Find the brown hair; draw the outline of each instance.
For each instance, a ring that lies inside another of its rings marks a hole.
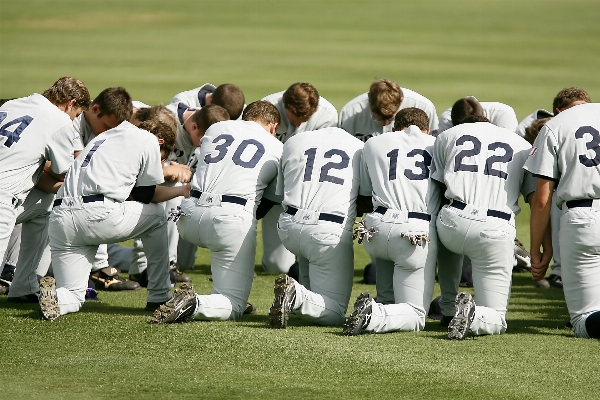
[[[41,94],[45,97],[52,103],[57,106],[63,105],[74,99],[75,101],[74,107],[85,109],[88,109],[90,105],[90,96],[87,88],[83,82],[72,77],[67,76],[59,78],[50,88],[48,88]]]
[[[172,152],[175,146],[176,131],[172,129],[169,125],[164,123],[157,119],[152,119],[141,122],[138,128],[142,129],[154,134],[158,138],[163,140],[164,142],[160,147],[161,150],[168,153]]]
[[[557,114],[557,110],[562,110],[570,107],[574,101],[584,101],[590,104],[591,100],[589,94],[583,89],[575,87],[571,87],[569,88],[565,88],[558,93],[553,100],[553,106],[552,111]]]
[[[391,119],[398,110],[403,100],[403,93],[399,85],[394,81],[386,79],[381,79],[372,83],[369,90],[368,95],[370,109],[373,117],[379,121],[386,121]]]
[[[478,100],[472,97],[466,97],[460,99],[455,102],[451,110],[451,119],[454,126],[459,125],[464,122],[467,117],[475,115],[479,116],[484,117],[484,112],[482,107]]]
[[[547,117],[549,118],[545,118],[534,120],[529,127],[525,128],[525,132],[524,139],[528,141],[531,144],[533,144],[541,129],[548,121],[552,119],[552,117]]]
[[[124,87],[117,87],[113,88],[109,88],[105,89],[93,100],[92,105],[100,105],[100,112],[98,115],[99,119],[105,115],[109,116],[113,115],[121,122],[126,120],[130,120],[133,112],[132,99]]]
[[[226,110],[232,120],[238,119],[244,109],[245,99],[243,92],[238,86],[231,84],[222,84],[216,88],[212,95],[212,104],[220,106]]]
[[[429,129],[429,119],[426,113],[422,110],[414,107],[402,109],[396,114],[394,128],[396,131],[403,130],[407,128],[411,125],[416,125],[421,131],[425,131]]]
[[[141,122],[152,120],[157,120],[167,125],[175,132],[177,132],[178,127],[175,115],[166,107],[162,105],[156,105],[151,107],[144,107],[139,109],[136,113],[136,119]]]
[[[465,118],[461,121],[461,124],[475,123],[480,122],[490,122],[489,119],[484,116],[483,116],[475,114],[474,115],[470,115]]]
[[[230,120],[230,116],[227,110],[221,106],[214,104],[203,107],[192,115],[192,119],[198,126],[201,131],[205,131],[212,125],[218,122],[223,121]]]
[[[257,101],[250,104],[246,107],[243,113],[242,119],[246,121],[253,121],[265,124],[269,124],[271,123],[276,124],[280,124],[280,116],[279,112],[275,106],[270,102],[260,100],[262,101]]]
[[[315,88],[309,83],[301,82],[292,84],[284,93],[282,98],[285,108],[298,118],[303,119],[309,118],[310,116],[314,114],[317,109],[319,101],[319,94],[316,88]]]

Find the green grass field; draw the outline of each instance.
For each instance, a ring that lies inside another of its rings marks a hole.
[[[551,108],[552,97],[563,87],[583,86],[595,101],[600,97],[600,23],[600,1],[442,1],[134,1],[0,0],[0,98],[19,97],[44,90],[62,75],[72,75],[86,82],[92,96],[109,86],[125,86],[135,99],[151,104],[168,102],[174,94],[206,83],[235,83],[245,91],[247,103],[284,88],[297,81],[309,81],[339,109],[354,96],[366,91],[373,79],[387,77],[432,99],[439,114],[461,96],[472,95],[483,101],[502,101],[515,107],[519,120],[537,108]],[[340,328],[307,326],[294,317],[286,331],[270,331],[266,317],[272,298],[273,276],[262,274],[259,261],[250,300],[260,311],[237,322],[197,322],[167,326],[148,325],[149,314],[143,311],[146,293],[100,293],[101,303],[87,303],[80,313],[65,316],[55,323],[41,321],[34,306],[15,306],[0,297],[1,398],[358,398],[451,398],[504,399],[597,398],[600,386],[599,341],[577,339],[563,327],[568,317],[561,290],[537,290],[527,273],[515,274],[506,334],[450,343],[438,322],[429,321],[424,332],[341,337]],[[192,275],[197,292],[207,293],[211,289],[208,253],[201,250]],[[368,258],[362,247],[356,246],[354,299],[362,290],[375,294],[374,287],[358,284]],[[518,219],[519,238],[529,243],[527,207]]]

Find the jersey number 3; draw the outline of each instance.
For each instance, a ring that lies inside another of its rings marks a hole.
[[[592,135],[592,140],[586,143],[586,148],[589,150],[593,150],[595,154],[595,158],[591,159],[584,154],[578,156],[580,163],[587,167],[594,167],[600,165],[600,135],[599,131],[594,128],[590,126],[583,126],[578,129],[575,133],[576,139],[582,139],[585,133]]]
[[[10,148],[13,144],[19,141],[20,135],[23,131],[33,120],[32,116],[26,115],[8,122],[0,126],[0,136],[3,136],[7,138],[3,144],[3,146]],[[5,120],[7,116],[7,112],[0,112],[0,125]],[[7,128],[17,125],[13,131],[8,130]]]

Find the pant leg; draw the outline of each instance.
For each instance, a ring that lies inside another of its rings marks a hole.
[[[585,321],[589,315],[600,310],[600,211],[589,208],[573,208],[562,214],[560,222],[559,242],[564,261],[562,265],[562,275],[564,295],[574,332],[577,337],[588,338],[588,334],[585,327]]]
[[[8,242],[4,258],[2,261],[1,266],[7,264],[13,267],[17,265],[19,254],[21,239],[21,233],[22,227],[19,223],[19,225],[15,225],[8,241]]]
[[[208,248],[211,252],[211,268],[213,283],[213,289],[210,295],[197,295],[198,305],[194,314],[194,319],[238,320],[243,315],[253,281],[257,230],[254,216],[242,208],[234,205],[224,205],[213,207],[197,206],[193,200],[186,200],[181,204],[188,216],[182,216],[178,223],[178,228],[182,238],[199,246]]]
[[[464,241],[464,236],[460,237],[455,237],[457,227],[453,225],[445,225],[443,221],[440,221],[441,217],[441,212],[437,219],[436,224],[438,235],[438,252],[437,261],[438,279],[441,291],[440,307],[444,316],[453,316],[455,313],[455,300],[458,290],[461,278],[463,262],[463,254],[454,252],[450,250],[446,247],[445,242],[449,242],[458,251],[463,251],[461,242]]]
[[[116,244],[108,244],[107,247],[108,261],[109,265],[113,266],[124,272],[128,272],[131,264],[132,256],[132,248]]]
[[[102,244],[98,246],[98,248],[97,253],[96,253],[92,267],[92,271],[98,271],[109,266],[107,244]]]
[[[288,250],[282,243],[277,232],[277,223],[280,214],[284,211],[282,206],[278,204],[272,207],[272,209],[263,217],[262,222],[263,251],[262,262],[263,268],[265,272],[274,274],[287,273],[292,264],[296,261],[295,255]]]
[[[342,225],[320,220],[318,225],[305,225],[297,223],[287,214],[281,214],[279,221],[279,234],[283,244],[291,251],[299,256],[307,259],[309,263],[309,270],[310,290],[296,282],[296,303],[294,309],[302,318],[321,325],[339,325],[343,324],[351,292],[354,272],[354,257],[351,231],[343,229]]]
[[[129,275],[138,274],[142,272],[142,271],[146,270],[147,266],[147,259],[146,254],[144,251],[143,242],[139,237],[134,240],[132,251],[132,256],[131,263],[129,269]]]
[[[195,267],[196,255],[198,246],[192,243],[185,240],[180,236],[177,245],[177,264],[179,270],[191,270]]]

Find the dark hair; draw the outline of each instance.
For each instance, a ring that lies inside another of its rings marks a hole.
[[[243,92],[238,86],[231,84],[222,84],[216,88],[212,95],[212,104],[220,106],[227,111],[231,119],[236,120],[242,113],[244,107],[245,99]]]
[[[158,138],[163,140],[164,142],[160,147],[160,149],[169,153],[174,149],[175,145],[176,131],[173,130],[169,125],[164,123],[157,119],[142,121],[138,127],[138,128],[142,129],[154,134]]]
[[[271,103],[267,101],[260,100],[252,103],[247,106],[244,111],[242,116],[243,120],[248,121],[253,121],[266,124],[272,123],[276,124],[280,124],[280,116],[279,112],[275,106]]]
[[[192,115],[192,119],[198,126],[202,131],[206,131],[213,124],[221,121],[230,120],[230,116],[227,110],[220,106],[215,104],[211,104],[203,107]]]
[[[173,131],[177,132],[178,127],[175,115],[166,107],[162,105],[157,105],[150,107],[144,107],[139,109],[136,113],[136,119],[141,122],[155,119],[170,126]]]
[[[116,87],[114,88],[109,88],[105,89],[93,100],[92,105],[99,105],[100,109],[99,118],[105,115],[113,115],[121,122],[130,120],[133,112],[132,99],[124,87]]]
[[[74,99],[75,101],[74,107],[85,109],[88,109],[90,105],[90,96],[87,88],[83,82],[75,78],[68,76],[66,76],[59,79],[49,88],[45,90],[42,94],[45,97],[52,103],[57,106],[63,105]]]
[[[528,141],[531,144],[533,144],[541,129],[548,121],[552,119],[552,117],[547,117],[549,118],[545,118],[534,120],[529,127],[525,128],[525,132],[524,139]]]
[[[421,131],[425,131],[429,129],[429,119],[426,113],[422,110],[414,107],[402,109],[396,114],[394,127],[396,131],[401,130],[408,128],[411,125],[416,125]]]
[[[475,123],[480,122],[490,122],[486,117],[479,115],[475,115],[477,114],[468,116],[462,120],[461,124]]]
[[[483,109],[480,103],[475,98],[471,97],[466,97],[460,99],[455,102],[451,110],[451,119],[454,126],[464,123],[465,118],[474,115],[484,117]]]
[[[589,94],[583,89],[575,87],[571,87],[569,88],[565,88],[558,93],[553,100],[553,107],[552,111],[557,114],[557,110],[562,110],[570,107],[574,101],[584,101],[590,104],[591,100]]]
[[[309,83],[301,82],[292,84],[284,93],[282,98],[285,108],[291,112],[295,116],[301,119],[305,119],[314,114],[317,109],[319,101],[319,92]]]

